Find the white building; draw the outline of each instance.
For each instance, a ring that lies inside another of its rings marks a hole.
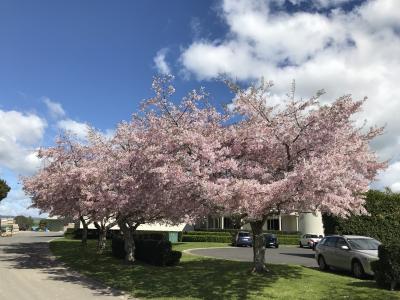
[[[290,232],[299,232],[303,234],[307,233],[311,233],[319,235],[324,235],[324,230],[322,220],[322,216],[320,212],[313,213],[309,212],[305,213],[295,213],[275,215],[268,218],[265,224],[263,229],[266,231],[271,230]],[[204,222],[200,224],[196,224],[195,228],[202,229],[233,229],[232,219],[228,217],[208,217]],[[251,230],[250,224],[245,224],[240,228],[247,230]]]

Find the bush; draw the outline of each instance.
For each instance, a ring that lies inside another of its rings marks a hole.
[[[75,237],[75,229],[73,228],[67,228],[67,229],[64,233],[64,238],[70,239],[74,239]]]
[[[280,245],[297,245],[299,242],[299,238],[295,237],[279,237],[278,235],[278,240]]]
[[[172,251],[172,246],[171,242],[165,240],[143,239],[135,239],[135,259],[154,265],[159,266],[172,266],[178,264],[182,255],[182,253],[178,251]],[[124,240],[120,237],[114,236],[112,242],[112,252],[113,256],[119,258],[123,259],[125,256],[124,244]]]
[[[397,286],[395,285],[400,284],[400,243],[397,242],[396,244],[386,245],[380,245],[378,252],[379,260],[372,262],[371,266],[375,274],[375,278],[378,285],[385,288],[389,288],[392,290]]]
[[[388,244],[400,240],[400,194],[389,191],[382,192],[380,191],[371,190],[366,193],[366,201],[364,206],[369,215],[351,215],[346,219],[328,215],[323,215],[323,221],[326,235],[331,234],[349,234],[369,236],[374,238],[380,241],[384,244]]]
[[[184,234],[182,238],[182,242],[212,242],[229,243],[232,241],[232,237],[229,235],[230,236],[211,235],[188,235]]]
[[[112,255],[117,258],[122,259],[124,259],[126,254],[125,250],[124,249],[124,241],[121,237],[115,236],[114,236],[112,240]]]
[[[229,232],[224,232],[226,231],[221,232],[209,231],[188,231],[190,232],[185,232],[184,235],[188,235],[203,236],[210,236],[208,235],[217,236],[227,236],[231,237],[233,235]]]

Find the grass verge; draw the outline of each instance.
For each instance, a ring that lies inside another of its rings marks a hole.
[[[269,265],[271,272],[264,275],[251,274],[251,263],[212,259],[184,254],[180,264],[175,267],[157,267],[139,263],[129,266],[111,256],[109,248],[104,255],[95,254],[95,241],[90,240],[87,251],[83,251],[78,240],[57,239],[51,242],[50,247],[54,255],[64,262],[70,267],[89,277],[99,280],[112,287],[126,291],[135,297],[143,299],[311,299],[400,299],[400,292],[391,292],[377,288],[375,282],[370,280],[358,280],[346,275],[327,273],[305,267],[285,265]],[[180,251],[191,248],[227,246],[226,244],[216,243],[179,243],[173,248]]]

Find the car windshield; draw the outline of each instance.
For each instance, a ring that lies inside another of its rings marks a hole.
[[[245,232],[240,232],[239,235],[239,237],[248,237],[251,235],[249,233]]]
[[[310,238],[318,238],[318,235],[310,235]]]
[[[374,239],[358,238],[353,238],[351,239],[347,239],[348,242],[353,249],[358,250],[378,250],[378,246],[380,245],[380,242]]]

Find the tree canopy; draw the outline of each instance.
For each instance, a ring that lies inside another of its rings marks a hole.
[[[8,194],[11,189],[10,188],[7,184],[5,180],[1,179],[0,180],[0,201],[7,197]]]
[[[342,215],[365,213],[363,193],[367,191],[369,184],[386,164],[378,161],[376,154],[369,149],[369,142],[382,132],[382,128],[360,128],[355,125],[353,116],[361,110],[364,101],[353,101],[350,96],[343,96],[327,106],[318,102],[320,94],[305,100],[295,98],[294,91],[277,106],[272,104],[268,96],[271,84],[266,82],[243,89],[235,84],[227,82],[234,94],[234,102],[230,111],[220,112],[208,100],[208,95],[202,90],[190,92],[179,101],[173,101],[174,90],[171,75],[153,80],[154,97],[145,101],[141,111],[133,115],[129,122],[120,122],[111,140],[92,129],[86,143],[81,143],[66,135],[60,136],[55,147],[40,150],[39,155],[46,162],[45,167],[35,175],[24,180],[24,189],[32,198],[34,206],[53,215],[68,217],[84,217],[98,228],[103,238],[109,227],[117,222],[124,235],[128,262],[132,261],[134,249],[132,234],[140,224],[152,222],[176,223],[191,222],[208,214],[227,214],[238,215],[252,226],[254,238],[254,255],[255,271],[260,272],[265,269],[265,252],[262,228],[268,216],[273,213],[319,211]]]

